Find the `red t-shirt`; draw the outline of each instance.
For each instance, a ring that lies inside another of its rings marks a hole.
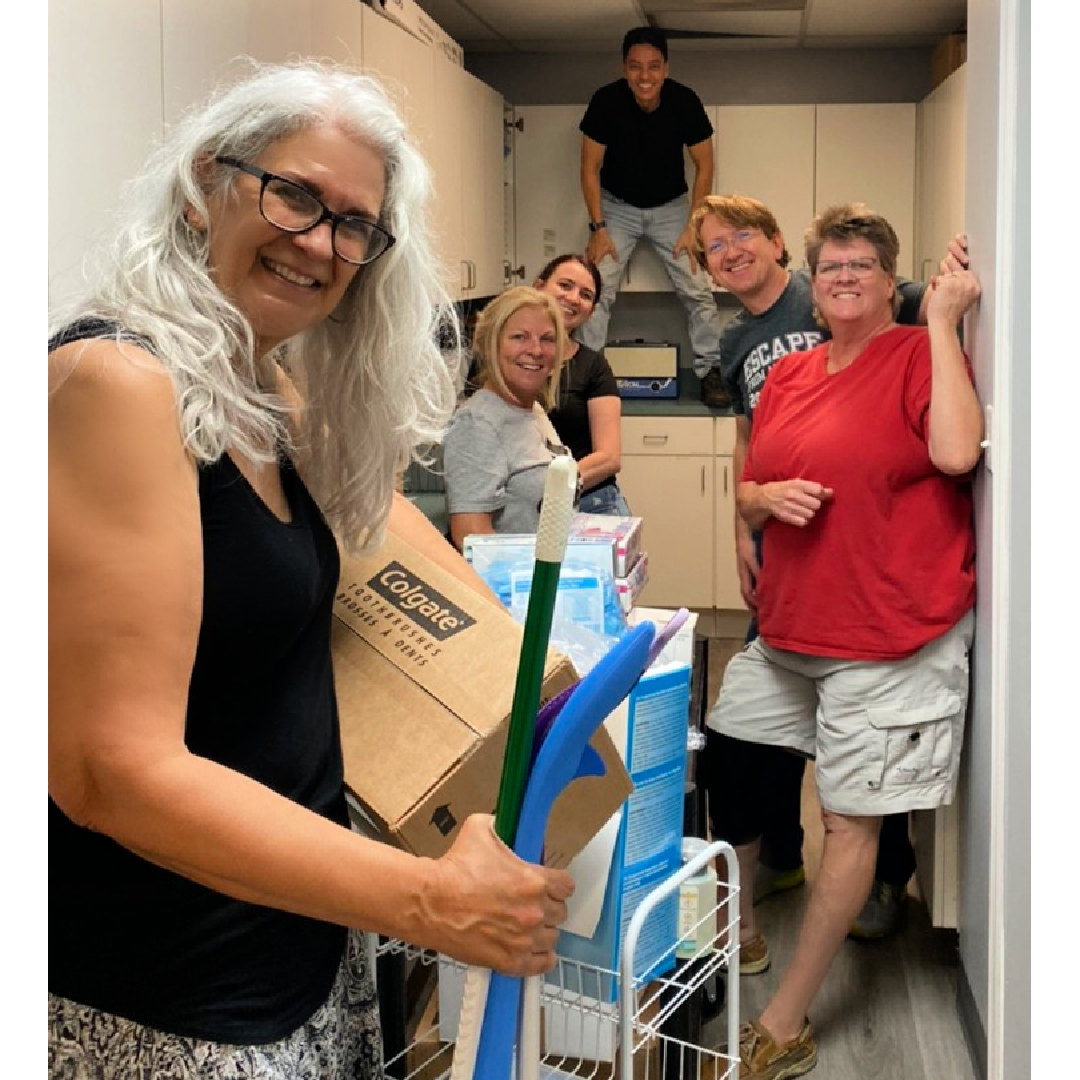
[[[951,628],[974,603],[974,542],[970,479],[945,476],[930,461],[928,449],[931,361],[927,328],[897,326],[877,336],[851,365],[833,376],[826,373],[827,345],[784,357],[771,368],[754,415],[751,439],[742,479],[761,484],[800,477],[833,488],[834,495],[804,528],[769,518],[764,526],[762,571],[757,583],[759,630],[765,641],[773,647],[814,655],[871,660],[896,659],[910,654]]]

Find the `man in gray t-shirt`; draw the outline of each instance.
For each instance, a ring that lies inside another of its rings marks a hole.
[[[752,416],[771,365],[786,354],[819,346],[830,334],[815,319],[809,270],[787,270],[790,258],[774,215],[761,201],[742,195],[708,196],[692,216],[695,256],[717,284],[738,299],[743,308],[725,327],[719,340],[720,370],[731,399],[737,425],[733,464],[736,483],[740,480],[750,439]],[[770,785],[769,808],[762,839],[759,879],[754,886],[755,902],[770,892],[800,884],[805,879],[802,867],[801,790],[805,760],[781,749],[767,748]],[[884,818],[874,885],[869,902],[851,930],[860,936],[880,936],[890,929],[915,863],[907,831],[906,813]],[[741,594],[752,615],[756,612],[756,580],[760,570],[760,537],[753,535],[736,508],[734,525]],[[897,283],[901,298],[898,323],[925,323],[926,285],[900,279]],[[951,269],[967,265],[966,252],[958,235],[945,260]],[[752,618],[747,640],[757,636],[756,617]]]

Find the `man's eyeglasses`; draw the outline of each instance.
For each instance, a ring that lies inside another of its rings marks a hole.
[[[815,276],[823,280],[833,280],[839,277],[847,269],[856,279],[866,279],[873,273],[874,267],[880,262],[874,257],[865,257],[844,261],[838,261],[822,262],[818,264]]]
[[[394,245],[395,237],[382,226],[365,218],[332,212],[317,196],[298,184],[233,157],[220,155],[215,159],[218,163],[235,168],[258,179],[261,184],[259,200],[260,213],[269,224],[286,232],[297,234],[308,232],[325,221],[330,221],[332,245],[335,254],[344,261],[353,265],[363,265],[373,261]]]
[[[749,243],[760,230],[748,228],[738,230],[731,234],[730,239],[717,239],[710,243],[706,250],[708,256],[723,255],[729,248],[742,247]]]

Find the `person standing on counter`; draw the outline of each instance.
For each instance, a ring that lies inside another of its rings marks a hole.
[[[617,485],[617,475],[621,466],[621,401],[615,377],[603,354],[581,344],[573,336],[592,313],[602,292],[601,278],[596,265],[580,254],[564,254],[553,259],[541,270],[534,287],[555,297],[562,312],[564,325],[569,336],[567,357],[560,384],[558,405],[548,415],[560,438],[576,459],[582,482],[582,491],[577,510],[584,513],[629,516],[631,512]]]
[[[559,441],[546,413],[557,404],[559,380],[569,345],[558,304],[552,295],[524,285],[508,289],[487,304],[476,320],[473,345],[479,388],[456,411],[443,441],[443,459],[451,539],[459,551],[467,535],[499,533],[536,533],[548,467],[555,454],[570,452]]]
[[[790,256],[774,215],[762,201],[740,194],[708,196],[692,215],[693,247],[696,259],[718,285],[733,295],[744,308],[725,327],[719,342],[722,372],[736,418],[736,441],[733,455],[734,475],[740,476],[751,436],[752,418],[771,366],[787,353],[809,349],[828,339],[829,329],[816,320],[809,270],[789,270]],[[806,880],[802,858],[801,798],[805,759],[780,748],[762,745],[753,749],[767,765],[763,771],[769,791],[759,867],[753,887],[755,904],[772,893],[799,886]],[[854,937],[883,937],[895,928],[903,895],[915,868],[915,855],[909,838],[907,813],[886,816],[882,827],[875,880],[868,902],[850,929]],[[752,616],[746,643],[757,637],[757,580],[760,573],[760,532],[752,533],[737,507],[734,522],[739,579],[743,599]],[[924,284],[898,279],[896,284],[901,300],[896,319],[900,324],[925,324],[929,292]],[[968,267],[964,236],[956,235],[940,267],[943,273]],[[750,948],[743,953],[742,971],[753,975],[767,969],[769,957]],[[722,753],[723,737],[708,730],[707,760],[715,762]]]
[[[244,1076],[273,1080],[375,1080],[383,1076],[379,1017],[363,931],[378,933],[517,976],[549,970],[573,881],[568,874],[522,863],[496,838],[490,815],[471,815],[443,858],[419,858],[349,828],[330,640],[341,545],[350,552],[375,549],[388,528],[490,597],[479,578],[404,498],[393,493],[395,478],[419,446],[439,438],[454,405],[457,346],[440,352],[435,332],[456,322],[449,295],[435,272],[428,230],[429,170],[380,84],[347,69],[297,64],[261,67],[176,125],[124,199],[125,222],[89,293],[51,320],[49,346],[49,932],[48,1071],[53,1078],[137,1076],[181,1080]]]
[[[662,30],[646,26],[629,30],[622,43],[623,77],[596,90],[579,125],[582,134],[581,185],[589,220],[590,235],[586,255],[600,270],[603,285],[595,311],[580,331],[581,342],[598,353],[606,345],[610,314],[626,265],[639,240],[647,239],[657,253],[688,316],[694,371],[701,376],[720,364],[717,343],[722,327],[707,275],[698,273],[691,251],[690,212],[712,188],[714,167],[713,127],[697,93],[668,76],[668,44]],[[692,188],[688,193],[683,158],[685,145],[696,168]]]
[[[927,327],[898,325],[895,268],[900,244],[891,224],[859,203],[824,209],[808,229],[806,244],[814,304],[832,336],[808,351],[792,352],[774,364],[756,405],[754,427],[736,495],[741,515],[763,534],[764,557],[757,586],[760,636],[730,660],[707,724],[726,739],[723,775],[710,776],[709,801],[718,823],[715,837],[734,843],[742,880],[753,881],[767,792],[753,746],[764,743],[813,757],[824,832],[821,863],[788,965],[763,1012],[740,1030],[740,1080],[777,1080],[801,1076],[817,1062],[817,1045],[808,1015],[835,957],[871,890],[882,815],[943,807],[954,799],[963,744],[976,583],[971,478],[981,455],[982,411],[958,334],[959,320],[981,295],[975,275],[963,268],[936,277],[928,288]],[[741,906],[739,937],[768,955],[752,904]]]

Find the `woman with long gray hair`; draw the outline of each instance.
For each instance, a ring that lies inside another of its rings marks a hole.
[[[423,860],[349,830],[329,640],[340,545],[352,553],[374,548],[389,527],[466,580],[472,573],[438,534],[394,490],[394,478],[418,450],[440,438],[454,404],[458,356],[436,344],[456,324],[427,233],[428,170],[378,83],[344,69],[299,63],[258,69],[180,123],[126,195],[123,228],[84,296],[52,321],[50,344],[49,1070],[51,1076],[347,1078],[381,1076],[377,1007],[358,931],[377,932],[514,975],[547,971],[573,882],[567,873],[522,864],[497,840],[486,816],[469,818],[446,857]]]

